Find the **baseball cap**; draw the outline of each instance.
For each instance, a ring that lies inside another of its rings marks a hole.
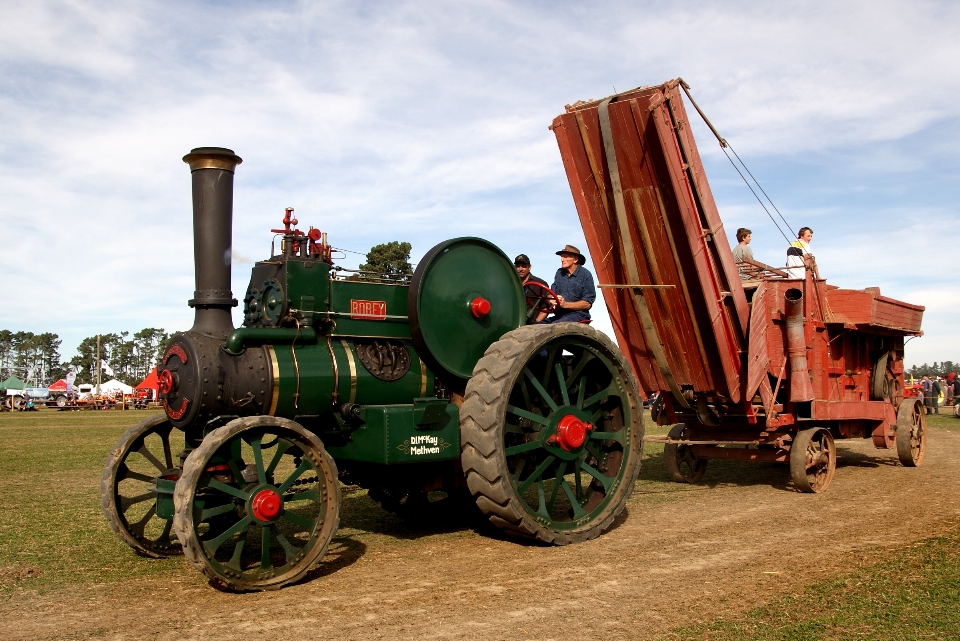
[[[531,265],[529,258],[526,254],[519,254],[514,260],[514,265]]]

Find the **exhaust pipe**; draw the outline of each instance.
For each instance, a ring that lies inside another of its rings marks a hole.
[[[815,399],[809,375],[809,369],[806,357],[806,348],[803,329],[803,292],[797,288],[790,288],[785,293],[785,304],[787,351],[790,368],[790,400],[795,403],[800,402],[809,402]]]
[[[231,291],[231,262],[233,183],[235,167],[243,161],[232,150],[214,147],[194,148],[182,161],[189,164],[192,177],[193,216],[196,290],[188,304],[195,309],[195,321],[191,331],[218,338],[226,337],[234,328],[230,310],[238,304]]]

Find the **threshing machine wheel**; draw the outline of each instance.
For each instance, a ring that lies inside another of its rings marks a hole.
[[[836,449],[833,437],[827,429],[814,427],[799,431],[791,444],[790,453],[790,469],[792,478],[797,489],[802,492],[809,493],[818,493],[826,490],[832,480],[836,466]]]
[[[180,554],[182,546],[171,536],[172,515],[158,515],[158,489],[167,476],[167,486],[172,488],[180,471],[174,467],[171,435],[173,428],[166,415],[160,414],[145,419],[125,432],[108,456],[100,483],[102,508],[111,530],[138,553],[147,557],[158,558]],[[168,506],[172,506],[172,495],[168,495]]]
[[[697,483],[703,478],[708,463],[708,459],[699,458],[695,455],[693,447],[688,445],[666,444],[664,448],[664,463],[667,473],[673,481],[680,483]],[[668,438],[675,440],[681,440],[686,426],[681,423],[673,426],[668,433]]]
[[[615,345],[598,330],[576,323],[525,326],[510,332],[488,348],[483,358],[479,360],[467,385],[461,416],[462,465],[478,507],[494,525],[510,534],[538,539],[553,544],[569,544],[594,538],[611,525],[630,496],[641,465],[643,428],[641,399],[628,365]]]
[[[175,511],[174,526],[187,558],[218,586],[237,591],[276,589],[302,578],[316,561],[323,556],[339,523],[340,491],[335,463],[316,436],[295,422],[277,417],[256,416],[235,420],[209,433],[187,459],[174,496]]]
[[[910,399],[900,404],[898,412],[896,441],[898,457],[902,465],[909,467],[915,467],[920,465],[924,459],[927,441],[925,410],[921,400]]]

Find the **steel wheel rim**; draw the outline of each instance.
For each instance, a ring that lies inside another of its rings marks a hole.
[[[319,545],[326,545],[326,540],[320,534],[325,522],[329,498],[325,489],[324,467],[321,455],[295,434],[281,427],[270,426],[257,428],[232,436],[205,462],[191,492],[192,526],[199,553],[214,572],[233,583],[256,585],[263,582],[282,581],[284,576],[300,572],[300,563]],[[256,500],[272,493],[280,497],[280,505],[275,518],[267,518],[256,510]]]
[[[818,431],[809,441],[806,451],[806,469],[809,485],[815,491],[822,489],[830,482],[832,471],[831,460],[834,456],[834,444],[825,431]]]
[[[513,490],[529,515],[542,525],[561,531],[580,528],[599,517],[612,499],[625,474],[630,435],[630,401],[627,388],[619,382],[618,371],[613,362],[598,346],[575,337],[565,336],[545,342],[525,365],[511,389],[504,425],[504,452]],[[585,434],[583,445],[566,448],[558,430],[561,421],[571,416],[594,427]]]
[[[915,405],[913,413],[913,419],[910,434],[910,447],[912,456],[914,461],[918,462],[922,460],[924,453],[924,435],[925,437],[924,417],[917,410]]]
[[[165,416],[148,420],[135,427],[143,431],[124,444],[121,438],[122,455],[109,463],[104,475],[104,481],[109,487],[103,490],[111,492],[111,501],[103,504],[109,521],[112,517],[117,521],[113,525],[120,528],[119,535],[138,552],[148,555],[165,556],[180,554],[181,548],[172,531],[173,519],[157,516],[157,477],[167,477],[174,481],[179,477],[179,470],[174,465],[172,448],[170,439],[173,427]]]

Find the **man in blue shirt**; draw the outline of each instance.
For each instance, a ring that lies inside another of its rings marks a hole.
[[[590,271],[582,266],[586,260],[576,247],[567,244],[564,249],[556,252],[561,261],[561,267],[557,271],[553,282],[552,289],[557,295],[557,306],[553,315],[540,323],[571,322],[590,321],[589,311],[596,299],[596,292],[593,277]]]

